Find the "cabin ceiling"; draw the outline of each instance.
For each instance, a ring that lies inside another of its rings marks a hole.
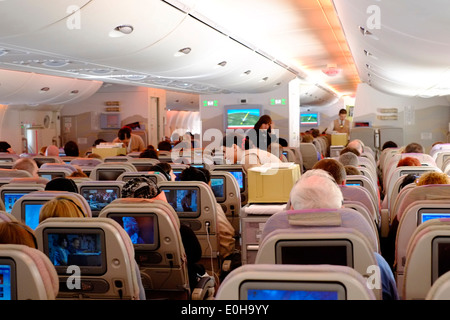
[[[392,1],[370,0],[333,0],[360,76],[361,81],[384,93],[412,97],[423,97],[446,96],[450,95],[450,36],[448,32],[450,25],[450,7],[448,1],[436,0],[425,1],[419,0],[398,0]]]
[[[296,78],[302,79],[302,103],[323,104],[344,94],[353,94],[359,81],[358,75],[335,13],[331,0],[273,0],[269,1],[249,0],[166,0],[130,0],[126,1],[100,0],[74,0],[69,2],[45,0],[0,1],[0,68],[4,69],[99,81],[107,83],[146,86],[199,94],[230,93],[234,92],[257,93],[270,91]],[[331,65],[336,65],[339,72],[333,76],[327,76],[321,71]],[[128,34],[117,31],[118,26],[132,26],[132,32]],[[190,53],[174,56],[182,48],[190,48]]]
[[[319,106],[328,105],[344,95],[354,96],[359,82],[364,82],[385,93],[409,96],[424,96],[447,95],[450,88],[449,48],[450,40],[446,28],[449,24],[450,7],[439,0],[426,1],[414,0],[383,1],[377,0],[155,0],[73,0],[69,2],[49,0],[0,1],[0,69],[20,71],[108,83],[152,87],[194,94],[239,93],[255,93],[268,92],[296,78],[301,80],[301,106]],[[189,54],[178,54],[180,49],[190,48]]]

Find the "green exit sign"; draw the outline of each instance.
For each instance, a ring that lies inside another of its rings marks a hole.
[[[205,107],[210,106],[218,106],[218,101],[216,100],[209,101],[205,100],[204,102],[203,100],[203,104]]]
[[[286,105],[286,99],[271,99],[270,102],[271,100],[270,104],[273,105]]]

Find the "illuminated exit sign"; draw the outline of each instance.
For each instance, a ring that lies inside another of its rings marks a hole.
[[[286,105],[286,99],[271,99],[271,100],[270,104],[273,105]]]
[[[217,100],[209,101],[205,100],[204,102],[203,100],[203,104],[205,107],[210,106],[218,106],[218,102]]]

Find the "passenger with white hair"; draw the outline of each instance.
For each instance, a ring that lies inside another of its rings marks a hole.
[[[357,155],[351,152],[348,152],[341,154],[337,160],[345,166],[348,165],[356,167],[360,166],[359,165],[359,160]]]
[[[290,193],[290,206],[290,210],[318,209],[338,209],[342,207],[343,201],[343,195],[338,185],[332,176],[324,170],[320,169],[312,169],[304,173],[293,187]],[[374,252],[381,273],[383,300],[399,300],[395,279],[390,266],[382,256],[375,249]],[[355,211],[355,215],[351,212],[342,212],[341,217],[341,226],[345,228],[352,228],[359,231],[365,235],[370,239],[376,238],[376,234],[364,217]],[[266,223],[261,236],[261,242],[270,233],[277,229],[286,229],[299,227],[300,226],[290,225],[286,211],[279,212],[271,216]]]
[[[38,169],[39,169],[36,163],[33,159],[29,158],[20,158],[15,161],[12,168],[14,169],[27,171],[28,172],[33,176],[31,177],[39,177],[38,173]]]

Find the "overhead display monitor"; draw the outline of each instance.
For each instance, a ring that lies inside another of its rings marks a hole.
[[[320,122],[320,118],[319,113],[302,113],[300,116],[300,125],[305,126],[313,126],[311,127],[319,126]]]
[[[226,106],[225,118],[225,129],[252,129],[259,119],[262,114],[262,110],[261,106],[240,105],[238,106]]]

